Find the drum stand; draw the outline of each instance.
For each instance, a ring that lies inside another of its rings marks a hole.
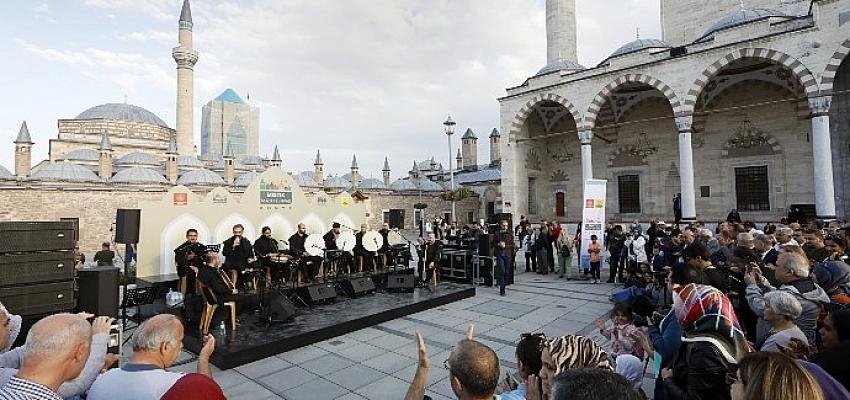
[[[298,275],[300,267],[302,255],[300,255],[291,261],[294,266],[293,272],[290,272],[290,293],[286,295],[287,299],[294,304],[296,304],[296,300],[305,307],[310,307],[305,300],[297,293],[298,283]],[[285,291],[280,291],[283,292],[285,295]],[[294,275],[294,278],[291,277]]]

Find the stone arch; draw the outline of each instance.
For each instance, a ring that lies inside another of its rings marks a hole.
[[[545,101],[551,101],[563,105],[569,112],[572,116],[576,126],[580,127],[580,114],[573,104],[561,96],[553,93],[542,93],[534,96],[523,106],[515,116],[511,126],[510,134],[513,138],[519,133],[526,120],[532,113],[536,105]]]
[[[682,111],[682,105],[674,91],[671,87],[662,81],[649,75],[641,74],[627,74],[617,78],[613,81],[607,84],[595,97],[586,111],[584,120],[586,128],[592,129],[595,125],[598,114],[604,105],[607,98],[619,87],[627,83],[639,83],[647,85],[656,89],[665,96],[673,110],[674,115],[679,115]]]
[[[850,38],[842,43],[830,59],[821,77],[821,92],[827,95],[831,95],[832,93],[835,77],[840,66],[850,52]]]
[[[735,61],[745,58],[754,58],[769,61],[784,66],[789,69],[794,76],[801,84],[804,92],[809,97],[815,97],[818,93],[819,89],[817,81],[805,65],[798,60],[786,54],[776,50],[763,48],[742,48],[734,51],[716,61],[707,67],[695,81],[684,98],[683,102],[683,106],[689,110],[693,110],[700,94],[709,82],[726,66]]]
[[[626,145],[617,148],[608,155],[608,160],[607,164],[608,168],[617,168],[641,166],[648,164],[646,158],[639,155],[634,155],[633,153],[636,148],[634,145]]]
[[[768,156],[781,154],[783,150],[781,145],[775,137],[760,129],[752,127],[749,121],[744,120],[739,127],[737,131],[726,140],[720,150],[720,156],[722,159],[739,157],[744,156]],[[750,147],[746,147],[736,146],[736,142],[743,142],[745,141],[755,144]]]

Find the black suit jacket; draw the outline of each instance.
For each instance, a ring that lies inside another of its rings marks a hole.
[[[247,239],[241,236],[239,245],[234,247],[235,240],[235,236],[232,237],[224,241],[222,251],[222,253],[226,258],[224,265],[226,268],[241,270],[248,266],[248,259],[253,258],[253,248],[250,240]]]
[[[323,239],[325,244],[325,249],[328,250],[338,250],[338,247],[336,243],[336,237],[333,232],[333,230],[329,230],[326,234],[323,235]]]
[[[205,265],[200,267],[198,273],[198,280],[206,287],[208,300],[212,302],[214,298],[209,295],[213,293],[217,302],[221,303],[233,293],[220,274],[219,269]]]

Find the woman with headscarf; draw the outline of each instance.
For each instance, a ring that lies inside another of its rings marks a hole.
[[[850,266],[842,261],[828,261],[815,265],[813,271],[817,284],[825,291],[830,298],[832,303],[843,304],[850,304]]]
[[[712,286],[697,284],[689,284],[675,289],[674,300],[674,313],[684,333],[682,342],[671,369],[666,368],[662,370],[662,378],[670,400],[697,399],[730,399],[730,384],[734,381],[737,359],[747,351],[747,345],[730,300],[720,291]]]
[[[850,309],[844,308],[835,308],[825,317],[823,326],[820,331],[824,350],[813,357],[812,361],[820,366],[842,384],[846,388],[850,391],[850,364],[847,363],[850,358]]]
[[[538,400],[551,398],[552,392],[552,384],[555,376],[564,370],[576,368],[597,368],[615,372],[607,354],[601,346],[587,337],[575,335],[566,335],[546,342],[541,354],[542,365],[539,379],[532,375],[529,380],[526,396],[526,400]]]
[[[642,389],[643,380],[645,365],[638,357],[630,354],[625,354],[616,358],[615,362],[616,364],[616,373],[624,377],[631,383],[641,399],[648,399],[645,393]]]

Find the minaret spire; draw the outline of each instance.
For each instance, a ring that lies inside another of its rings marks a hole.
[[[184,0],[178,24],[179,28],[178,33],[179,45],[173,49],[172,55],[177,65],[177,97],[176,112],[177,150],[180,155],[194,155],[194,137],[193,130],[194,126],[193,113],[193,69],[198,60],[198,54],[193,48],[193,25],[189,0]]]

